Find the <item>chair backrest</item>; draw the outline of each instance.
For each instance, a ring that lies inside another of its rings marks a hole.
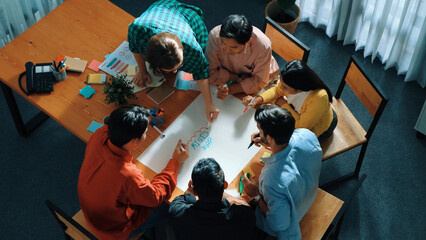
[[[83,227],[71,217],[68,215],[58,207],[48,200],[46,200],[46,204],[49,209],[61,227],[64,232],[65,238],[68,239],[94,240],[98,239],[86,229]]]
[[[340,98],[345,84],[348,84],[349,86],[368,111],[373,117],[373,120],[367,132],[366,138],[369,139],[388,101],[388,99],[384,93],[381,89],[375,82],[368,78],[361,66],[358,59],[353,55],[350,60],[335,96],[336,98]]]
[[[286,61],[289,62],[293,60],[301,60],[306,63],[309,55],[310,49],[295,37],[285,30],[269,17],[266,17],[265,20],[264,33],[270,40],[272,44],[272,50],[276,53],[282,58]]]

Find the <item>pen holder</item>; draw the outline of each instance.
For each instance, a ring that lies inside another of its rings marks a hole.
[[[53,73],[53,75],[56,81],[59,81],[57,82],[65,80],[67,76],[66,74],[66,70],[60,71],[58,71],[54,70]]]
[[[156,126],[162,126],[160,125],[164,124],[164,109],[159,106],[158,106],[151,108],[150,113],[151,122]]]

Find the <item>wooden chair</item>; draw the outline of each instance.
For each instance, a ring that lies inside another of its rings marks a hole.
[[[94,234],[89,231],[85,220],[83,214],[81,210],[72,218],[63,211],[58,207],[48,200],[46,200],[46,204],[49,209],[63,230],[64,232],[65,239],[86,240],[97,240]]]
[[[301,60],[307,62],[310,51],[310,49],[295,37],[285,30],[269,17],[265,17],[264,30],[265,35],[269,38],[272,44],[272,50],[276,53],[287,62],[294,60]]]
[[[377,124],[388,101],[383,92],[376,83],[367,77],[355,56],[352,56],[331,105],[335,111],[338,118],[338,124],[330,137],[321,141],[320,143],[323,150],[323,161],[358,146],[362,146],[354,172],[348,174],[321,186],[325,188],[352,177],[358,177],[363,161],[369,140]],[[345,104],[341,98],[342,90],[347,83],[351,89],[371,115],[373,118],[366,132]]]
[[[69,240],[73,239],[78,240],[96,240],[98,239],[93,232],[91,232],[87,222],[84,217],[82,210],[79,210],[72,218],[64,212],[58,207],[48,200],[46,200],[46,204],[49,209],[63,230],[64,231],[65,239]],[[142,239],[144,233],[142,232],[127,239],[132,240]]]
[[[302,236],[302,240],[329,239],[332,237],[337,239],[345,211],[362,184],[366,177],[364,173],[363,176],[358,180],[356,185],[348,196],[343,201],[329,193],[321,189],[318,189],[316,199],[302,219],[299,224]]]

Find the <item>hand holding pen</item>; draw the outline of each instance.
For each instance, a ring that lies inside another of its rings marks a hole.
[[[179,164],[180,165],[189,157],[188,152],[188,145],[183,143],[181,139],[180,138],[176,146],[172,156],[172,159],[176,160]]]
[[[263,103],[263,98],[260,96],[256,96],[256,97],[248,95],[243,98],[242,104],[246,106],[246,107],[243,112],[244,113],[249,107],[253,107],[253,108]]]
[[[260,137],[260,132],[256,133],[255,133],[251,135],[251,142],[248,147],[248,149],[254,144],[258,147],[260,147],[261,138]]]
[[[231,81],[228,82],[222,86],[217,86],[218,91],[217,96],[218,99],[223,100],[229,95],[229,90],[228,86],[233,82]]]

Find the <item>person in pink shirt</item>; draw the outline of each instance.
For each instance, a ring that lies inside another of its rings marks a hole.
[[[262,88],[266,87],[278,74],[279,70],[278,64],[272,55],[271,42],[267,36],[260,30],[252,25],[245,16],[235,14],[229,16],[224,19],[222,25],[217,26],[210,31],[206,50],[206,54],[209,65],[209,70],[210,74],[209,81],[210,83],[218,86],[218,92],[217,97],[224,100],[228,94],[235,94],[239,93],[252,94],[259,92]]]

